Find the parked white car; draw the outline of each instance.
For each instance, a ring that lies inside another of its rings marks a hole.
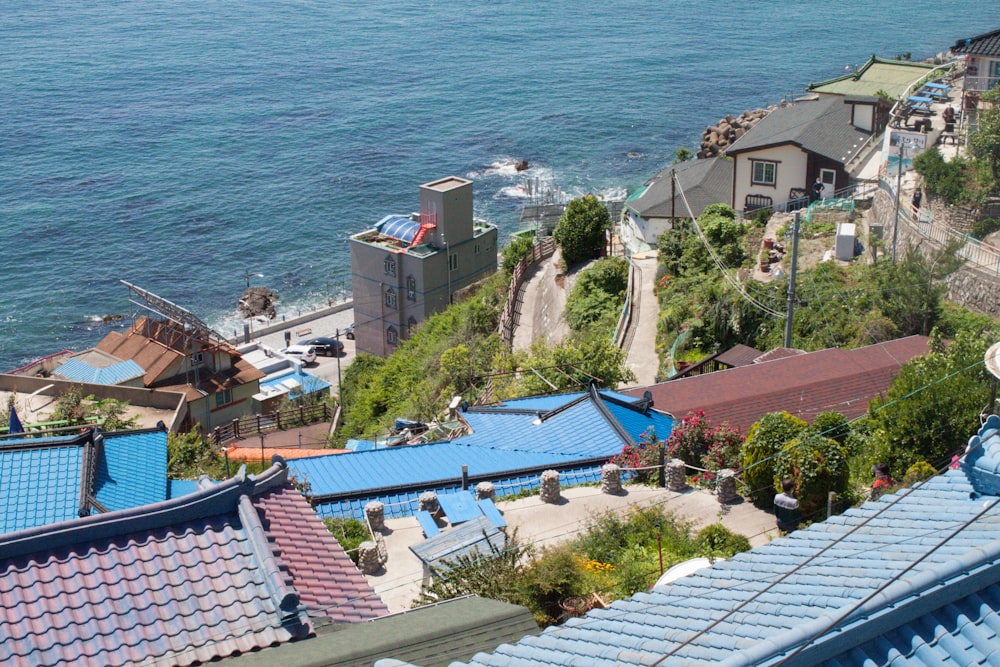
[[[290,357],[299,359],[305,366],[316,361],[317,356],[315,347],[311,345],[293,345],[282,350],[282,353]]]

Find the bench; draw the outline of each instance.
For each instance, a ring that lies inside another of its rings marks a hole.
[[[441,533],[434,518],[431,513],[425,510],[420,510],[416,513],[416,517],[424,533],[425,537],[429,538]]]
[[[492,500],[488,498],[485,498],[478,501],[478,504],[484,516],[495,526],[499,528],[502,528],[507,526],[506,522]]]

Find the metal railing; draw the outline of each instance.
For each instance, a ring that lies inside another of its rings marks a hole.
[[[244,438],[269,431],[284,430],[323,421],[330,421],[334,419],[335,411],[327,402],[311,406],[300,406],[277,411],[268,415],[251,415],[233,419],[230,423],[213,429],[212,434],[213,442],[217,447],[228,441]]]

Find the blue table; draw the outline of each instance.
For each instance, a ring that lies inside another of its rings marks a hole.
[[[455,492],[457,493],[442,494],[438,496],[439,503],[450,523],[454,525],[470,521],[484,515],[479,507],[473,495],[467,491]]]
[[[912,95],[907,98],[908,106],[914,113],[931,114],[932,112],[930,106],[933,102],[932,98],[920,96]]]
[[[924,84],[923,83],[923,87],[942,91],[950,91],[951,87],[945,84],[937,83],[933,82],[929,82]]]
[[[445,531],[409,548],[423,562],[432,570],[439,572],[446,570],[462,556],[487,556],[505,549],[507,536],[481,514],[475,519],[469,521],[458,527]],[[445,496],[439,496],[439,501]]]

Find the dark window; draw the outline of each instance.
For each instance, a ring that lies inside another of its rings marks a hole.
[[[406,289],[407,299],[411,301],[416,301],[416,282],[414,276],[408,276],[406,280]]]
[[[397,302],[396,293],[394,289],[390,287],[385,292],[385,297],[384,299],[386,307],[392,308],[396,308]]]
[[[390,345],[397,345],[398,341],[398,333],[395,327],[389,326],[386,331],[386,342]]]
[[[395,259],[391,256],[387,256],[384,261],[384,269],[386,275],[396,276],[396,263]]]
[[[777,163],[772,161],[764,161],[754,160],[752,163],[752,174],[751,183],[757,185],[765,185],[772,186],[776,185],[776,177]]]

